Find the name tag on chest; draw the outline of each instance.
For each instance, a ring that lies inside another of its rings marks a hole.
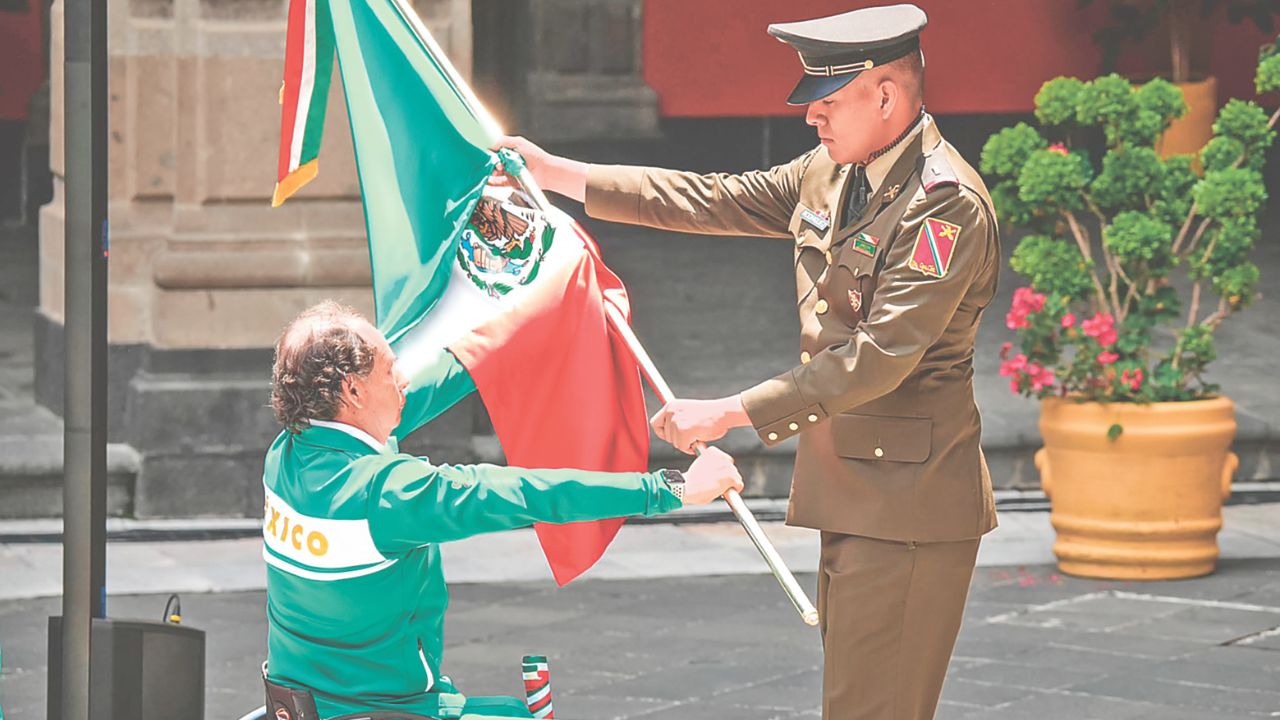
[[[801,220],[809,224],[820,232],[826,231],[830,224],[830,219],[826,214],[817,212],[802,206],[800,216]]]

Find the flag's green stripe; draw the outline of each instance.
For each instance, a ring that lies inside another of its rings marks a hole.
[[[395,339],[430,311],[447,288],[457,241],[496,161],[480,143],[483,134],[452,86],[439,71],[390,0],[332,0],[332,19],[354,145],[369,240],[377,323],[390,339]]]
[[[470,120],[454,122],[459,131],[478,147],[489,148],[499,139],[486,132],[484,124],[466,99],[465,93],[454,83],[451,75],[445,69],[440,60],[431,52],[422,38],[418,38],[415,32],[413,37],[425,57],[436,69],[439,79],[448,86],[456,103]],[[412,30],[410,21],[405,17],[397,4],[392,6],[400,16],[403,23]]]
[[[329,3],[325,0],[316,0],[315,15],[315,51],[313,89],[309,105],[306,109],[307,114],[299,165],[303,165],[319,156],[329,89],[331,82],[334,51],[333,29],[331,19]]]

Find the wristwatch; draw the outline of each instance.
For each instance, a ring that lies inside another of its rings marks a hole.
[[[667,485],[669,490],[683,503],[684,499],[684,493],[686,480],[683,474],[677,470],[662,470],[662,476]]]

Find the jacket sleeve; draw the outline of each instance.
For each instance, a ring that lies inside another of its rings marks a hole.
[[[437,356],[417,369],[411,376],[400,423],[391,434],[400,440],[447,410],[475,390],[474,382],[460,362],[448,350],[441,350]]]
[[[1000,260],[995,255],[995,229],[982,201],[965,188],[950,186],[917,201],[907,212],[898,235],[889,249],[866,320],[856,328],[847,342],[826,348],[813,356],[811,361],[745,391],[742,399],[753,426],[766,444],[773,445],[801,431],[810,424],[875,399],[895,389],[914,370],[927,350],[940,338],[975,280]],[[911,266],[927,218],[958,227],[950,261],[940,278]]]
[[[489,465],[436,466],[410,455],[398,455],[388,461],[380,459],[369,486],[368,511],[371,532],[380,551],[399,552],[430,543],[447,542],[485,533],[529,526],[536,522],[563,523],[640,515],[651,516],[679,508],[682,502],[671,492],[658,473],[612,473],[577,470],[537,470]]]
[[[586,212],[594,218],[689,233],[789,237],[788,225],[798,203],[800,182],[816,149],[785,164],[766,170],[734,174],[702,174],[646,167],[591,165],[588,172],[585,202]]]

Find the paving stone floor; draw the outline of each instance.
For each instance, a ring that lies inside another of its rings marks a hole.
[[[1063,577],[1051,566],[979,567],[938,716],[942,720],[985,718],[1008,720],[1221,720],[1280,716],[1280,559],[1228,560],[1210,577],[1177,582],[1119,583]],[[582,581],[558,591],[546,582],[455,585],[447,630],[446,670],[471,694],[519,694],[519,657],[532,653],[549,655],[557,716],[569,720],[657,717],[758,720],[818,716],[821,657],[817,632],[802,625],[768,575]],[[264,594],[249,592],[183,596],[186,623],[208,631],[206,719],[234,718],[261,701],[255,670],[264,652]],[[0,602],[0,645],[4,646],[0,699],[8,720],[43,719],[45,698],[45,617],[59,608],[55,599]],[[164,596],[112,597],[109,614],[116,617],[159,617]],[[812,592],[813,575],[800,577]]]

